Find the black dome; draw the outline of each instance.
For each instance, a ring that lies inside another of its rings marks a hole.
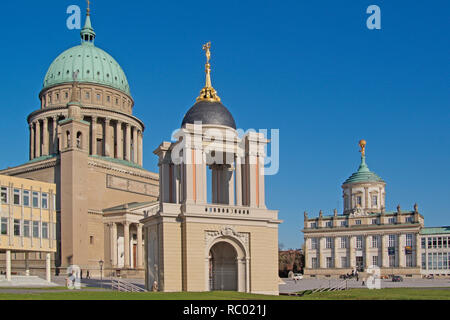
[[[196,122],[202,122],[203,125],[221,125],[230,127],[236,130],[236,125],[235,121],[233,117],[226,107],[220,102],[212,101],[199,101],[187,112],[184,118],[182,123],[182,127],[184,127],[186,123],[193,124]]]

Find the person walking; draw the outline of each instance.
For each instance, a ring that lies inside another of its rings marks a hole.
[[[90,279],[90,272],[91,271],[87,270],[87,274],[86,279]]]

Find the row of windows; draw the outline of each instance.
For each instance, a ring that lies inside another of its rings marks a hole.
[[[414,267],[413,261],[414,262],[412,254],[408,254],[407,256],[406,254],[406,267]],[[345,256],[346,257],[341,257],[341,268],[349,268],[350,266],[349,262],[349,258]],[[394,255],[390,255],[388,259],[389,259],[389,267],[398,267],[397,262]],[[381,262],[379,256],[372,256],[372,265],[375,266],[381,267]],[[333,257],[326,257],[326,268],[333,268],[334,266]],[[318,262],[318,258],[316,257],[312,257],[312,268],[317,268],[319,267]],[[362,265],[363,258],[361,257],[357,257],[357,261],[359,258]],[[450,253],[449,255],[449,260],[450,258]],[[447,265],[450,265],[450,261],[449,264]]]
[[[373,218],[375,219],[371,219],[370,223],[373,225],[380,225],[381,223],[379,218]],[[397,218],[395,217],[390,217],[392,218],[388,218],[388,224],[396,224],[397,222]],[[405,218],[405,222],[408,223],[413,223],[414,221],[414,217],[410,216]],[[325,227],[328,228],[332,228],[333,226],[333,221],[326,221],[325,223]],[[318,227],[318,223],[317,222],[313,222],[311,223],[310,224],[310,228],[315,229],[319,228]],[[348,222],[346,221],[340,221],[340,226],[342,227],[346,227],[348,226]],[[355,220],[355,225],[362,225],[362,220],[358,219],[359,220]]]
[[[52,223],[26,220],[14,219],[13,230],[13,235],[18,236],[38,238],[49,239],[49,228],[53,228],[53,239],[56,234],[56,225]],[[9,235],[10,233],[9,227],[8,218],[1,218],[0,229],[1,235]]]
[[[371,236],[371,248],[380,248],[381,244],[381,236]],[[391,233],[388,237],[388,245],[390,249],[396,247],[397,239],[397,235]],[[349,237],[340,237],[340,248],[345,249],[349,248]],[[356,236],[356,249],[363,249],[363,244],[364,236]],[[411,247],[413,246],[413,242],[414,234],[406,234],[406,241],[405,245]],[[311,238],[311,249],[319,249],[319,238]],[[325,241],[326,248],[329,249],[333,248],[333,237],[327,237]]]
[[[421,245],[422,249],[426,248],[431,249],[450,248],[450,237],[429,237],[427,238],[422,238],[421,241]]]
[[[35,191],[25,190],[14,188],[13,191],[13,195],[12,204],[14,205],[37,208],[49,209],[50,194],[46,193],[43,193]],[[11,200],[9,194],[9,187],[1,187],[1,194],[0,198],[1,204],[9,204]],[[54,206],[55,208],[55,197],[53,197]]]
[[[433,270],[445,270],[450,269],[450,252],[443,252],[445,253],[440,252],[438,253],[434,253],[422,254],[422,269]],[[426,260],[427,256],[429,258]]]
[[[126,101],[127,100],[123,100],[123,107],[125,107],[131,105],[131,103]],[[90,98],[90,92],[85,92],[85,98],[89,100]],[[96,94],[96,97],[97,101],[101,102],[101,94]],[[60,97],[59,93],[56,93],[55,98],[56,96],[56,102],[58,102],[60,101]],[[48,98],[48,103],[51,104],[52,102],[52,96],[50,95],[48,95],[47,100]],[[70,93],[66,92],[64,94],[66,100],[69,99],[69,94]],[[106,98],[108,103],[111,102],[111,96],[107,95]],[[115,103],[118,107],[119,103],[119,98],[115,98]]]

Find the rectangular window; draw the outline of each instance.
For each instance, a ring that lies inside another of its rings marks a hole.
[[[326,227],[329,228],[333,227],[332,226],[332,221],[327,221],[326,223]]]
[[[346,227],[347,225],[347,221],[341,221],[341,224],[339,224],[343,227]]]
[[[6,187],[1,187],[1,197],[0,199],[2,204],[7,204],[8,202],[8,188]]]
[[[438,248],[442,248],[442,237],[439,237],[438,240]]]
[[[100,101],[101,97],[101,95],[99,94],[97,94],[97,101]]]
[[[30,191],[26,190],[23,190],[23,205],[27,207],[31,206],[30,205]]]
[[[48,223],[46,222],[42,222],[42,238],[47,239],[49,238],[48,233]]]
[[[411,254],[407,254],[406,257],[406,267],[413,267],[413,255]]]
[[[342,249],[346,249],[347,247],[347,237],[341,237],[341,247]]]
[[[362,249],[363,247],[363,237],[361,236],[357,236],[356,239],[356,248],[358,249]]]
[[[389,248],[395,248],[396,246],[396,235],[392,234],[390,234],[388,240],[388,244]]]
[[[448,264],[447,253],[445,253],[447,252],[443,253],[443,269],[446,269],[444,270],[448,269]]]
[[[413,245],[413,234],[406,234],[406,246],[408,246],[412,247]]]
[[[7,235],[8,233],[8,218],[1,218],[1,235]]]
[[[21,191],[20,189],[14,189],[13,194],[14,192],[14,197],[13,201],[14,205],[21,205],[21,201],[20,197]]]
[[[39,230],[39,222],[37,221],[33,221],[33,238],[38,238],[40,237]]]
[[[328,268],[332,268],[333,266],[332,257],[326,257],[326,267]]]
[[[411,217],[408,217],[405,219],[406,223],[413,223],[414,222],[414,218],[410,216]]]
[[[379,236],[372,236],[372,248],[379,248]]]
[[[432,247],[432,238],[428,238],[428,249],[431,249]]]
[[[311,249],[317,249],[318,245],[318,239],[316,238],[311,238]]]
[[[314,229],[317,228],[317,224],[318,223],[314,222],[310,224],[310,228]]]
[[[347,264],[347,257],[341,257],[341,266],[342,268],[346,268],[348,267]]]
[[[441,252],[439,252],[438,255],[438,268],[440,271],[443,267],[443,257]]]
[[[378,199],[377,195],[373,195],[372,198],[372,206],[375,207],[378,205]]]
[[[326,240],[326,247],[327,249],[331,249],[332,247],[332,239],[331,237],[327,237]]]
[[[433,239],[433,249],[436,249],[437,247],[437,239],[435,236]]]
[[[356,220],[355,223],[355,225],[361,225],[361,220]]]
[[[390,224],[395,224],[396,222],[396,218],[394,217],[390,218],[388,220],[389,225]]]
[[[42,193],[41,200],[42,209],[48,209],[48,194],[46,193]]]
[[[372,219],[372,225],[378,225],[378,219]]]
[[[421,248],[424,249],[426,248],[426,238],[421,238]]]
[[[437,253],[433,253],[433,270],[437,270]]]
[[[362,197],[361,196],[357,196],[356,201],[357,199],[357,205],[362,206]]]
[[[443,240],[443,248],[447,248],[447,237],[444,237]]]
[[[33,199],[32,197],[33,208],[39,208],[39,192],[33,192],[32,195]]]
[[[16,219],[14,219],[14,236],[20,236],[21,234],[21,225],[20,220]]]
[[[395,267],[395,257],[396,256],[393,255],[389,256],[389,267]]]
[[[317,258],[318,257],[312,257],[312,268],[315,269],[318,267]]]
[[[428,253],[428,270],[432,270],[433,268],[432,257],[432,253]]]
[[[424,252],[422,255],[422,269],[425,270],[427,269],[426,259],[426,255]]]
[[[375,266],[379,266],[378,263],[378,256],[373,256],[372,259],[372,265]]]
[[[23,233],[24,237],[30,237],[30,221],[28,220],[24,220]]]

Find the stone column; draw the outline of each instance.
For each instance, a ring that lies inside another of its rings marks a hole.
[[[33,123],[31,123],[29,124],[30,132],[30,160],[33,160],[34,158],[34,151],[35,141],[34,128]]]
[[[334,267],[337,268],[341,268],[340,262],[338,258],[338,254],[339,242],[340,238],[336,236],[335,238],[334,236]]]
[[[137,156],[136,163],[141,166],[142,166],[141,159],[141,153],[142,155],[141,146],[141,131],[137,131]]]
[[[118,263],[118,255],[117,240],[118,242],[117,235],[117,225],[114,221],[112,224],[112,245],[111,243],[112,249],[112,263],[113,267],[117,267]]]
[[[46,278],[47,282],[51,282],[51,255],[50,253],[46,253]]]
[[[355,247],[356,237],[354,236],[350,236],[349,239],[350,244],[349,248],[350,258],[349,260],[350,266],[352,269],[356,268],[356,256]]]
[[[131,129],[130,124],[126,123],[126,151],[125,160],[131,162]]]
[[[52,152],[53,154],[57,154],[58,152],[58,129],[58,118],[59,117],[55,116],[51,119],[53,119],[52,144]]]
[[[138,163],[138,144],[137,133],[137,129],[134,125],[133,128],[133,161],[131,162]]]
[[[399,267],[402,268],[406,267],[405,245],[406,235],[404,234],[400,234],[398,238],[398,243],[399,261]]]
[[[382,240],[382,251],[381,256],[382,260],[382,264],[381,264],[383,268],[388,268],[389,266],[388,246],[387,241],[388,243],[388,235],[383,235],[381,236]]]
[[[370,260],[369,247],[370,249],[370,238],[372,238],[368,235],[366,235],[365,238],[365,258],[364,256],[365,262],[365,269],[369,268],[372,264],[372,262]]]
[[[93,116],[91,122],[91,155],[97,155],[98,151],[97,150],[97,117]]]
[[[305,238],[304,249],[305,269],[310,269],[311,267],[311,263],[309,257],[309,252],[311,244],[311,239],[309,238]]]
[[[323,252],[325,247],[325,243],[324,242],[326,241],[324,237],[320,237],[319,240],[319,268],[326,268],[325,257],[324,252]]]
[[[143,225],[139,223],[137,225],[137,266],[134,266],[138,269],[142,268],[143,266],[143,248],[142,243],[143,245],[142,238],[142,231]]]
[[[224,174],[225,172],[228,179],[228,199],[227,204],[233,206],[235,205],[235,201],[234,182],[234,176],[235,172],[232,167],[228,169],[226,168]]]
[[[39,158],[41,155],[41,149],[40,132],[40,123],[38,119],[35,123],[35,129],[36,127],[35,134],[35,158]]]
[[[7,281],[11,281],[11,252],[12,251],[8,250],[6,252],[6,279]]]
[[[416,262],[416,267],[421,268],[422,263],[421,246],[421,240],[420,235],[418,232],[416,235],[415,244]]]
[[[142,167],[143,165],[143,132],[141,132],[139,138],[140,136],[139,145],[140,155],[139,159],[140,163],[139,163]]]
[[[47,156],[49,153],[49,143],[48,118],[44,118],[43,121],[43,133],[42,154],[43,156]]]
[[[111,140],[110,123],[110,119],[109,118],[105,118],[105,134],[104,138],[105,154],[106,157],[111,157]]]
[[[130,241],[129,232],[130,224],[129,222],[125,222],[123,223],[124,229],[124,267],[125,269],[130,268]]]
[[[117,158],[119,159],[123,159],[123,137],[122,126],[122,122],[118,120],[116,126],[116,132],[117,150]]]
[[[236,178],[236,205],[238,206],[242,206],[242,166],[240,157],[236,157],[235,161],[236,171],[235,170]]]

